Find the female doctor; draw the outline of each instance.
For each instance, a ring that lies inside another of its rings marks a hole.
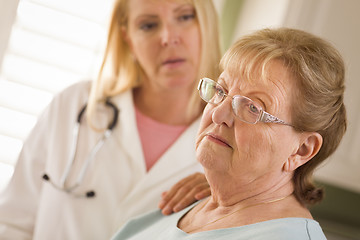
[[[158,0],[116,0],[109,31],[108,43],[103,64],[97,82],[81,82],[58,94],[42,115],[23,146],[13,177],[7,188],[0,196],[0,239],[87,239],[109,239],[128,218],[155,208],[160,198],[161,193],[183,178],[200,169],[195,159],[194,144],[200,114],[204,106],[196,95],[196,83],[200,77],[206,75],[216,79],[218,74],[217,64],[220,56],[216,14],[211,1],[179,0],[162,1]],[[186,180],[192,186],[199,175],[194,174]]]

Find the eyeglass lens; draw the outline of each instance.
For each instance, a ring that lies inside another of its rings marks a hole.
[[[256,123],[260,117],[262,109],[259,105],[248,98],[243,96],[237,95],[233,97],[227,95],[226,91],[221,85],[216,82],[212,80],[207,78],[203,78],[200,83],[199,90],[200,97],[205,101],[209,103],[216,104],[220,103],[228,96],[232,98],[232,108],[236,116],[242,120],[248,123]]]

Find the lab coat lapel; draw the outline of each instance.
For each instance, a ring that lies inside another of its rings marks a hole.
[[[120,147],[128,157],[132,165],[134,164],[134,169],[137,169],[136,173],[139,174],[138,178],[142,178],[146,173],[146,169],[143,152],[136,123],[133,99],[131,89],[113,98],[112,101],[114,101],[119,108],[119,121],[115,131],[115,135],[119,143]]]

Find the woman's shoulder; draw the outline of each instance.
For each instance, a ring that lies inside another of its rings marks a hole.
[[[254,230],[254,234],[258,235],[268,236],[266,239],[275,239],[279,240],[284,239],[291,239],[295,240],[312,239],[321,240],[326,238],[319,223],[313,219],[303,218],[282,218],[278,219],[275,219],[244,226],[244,230]]]
[[[79,110],[87,101],[89,96],[91,85],[91,81],[80,81],[70,85],[61,90],[55,94],[50,102],[41,114],[40,118],[44,118],[46,122],[50,119],[55,119],[63,121],[63,119],[67,119],[68,117],[75,118],[74,116],[78,114]]]
[[[123,239],[127,239],[132,237],[135,239],[178,239],[173,235],[174,233],[176,237],[180,233],[184,233],[177,228],[177,224],[180,218],[201,201],[194,203],[181,211],[167,216],[161,214],[161,210],[157,209],[136,217],[129,221],[122,227],[119,230],[113,237],[112,240]],[[163,237],[166,236],[166,238]]]
[[[54,96],[49,106],[50,108],[55,109],[62,109],[71,107],[72,108],[76,108],[77,110],[78,106],[80,106],[84,105],[88,100],[90,92],[91,86],[91,81],[87,81],[83,80],[70,85],[66,87],[54,95]]]
[[[205,232],[197,233],[200,236],[205,239],[229,239],[246,240],[248,239],[263,240],[261,239],[272,240],[327,240],[318,222],[314,220],[305,218],[282,218],[280,219],[275,219],[242,226],[230,228],[220,229]]]

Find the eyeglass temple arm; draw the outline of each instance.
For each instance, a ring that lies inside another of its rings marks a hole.
[[[287,125],[291,126],[293,125],[289,124],[282,120],[264,111],[262,111],[261,115],[258,121],[264,122],[267,123],[275,123]]]
[[[201,79],[200,80],[198,84],[197,89],[198,90],[200,90],[200,88],[204,80],[203,78]]]

